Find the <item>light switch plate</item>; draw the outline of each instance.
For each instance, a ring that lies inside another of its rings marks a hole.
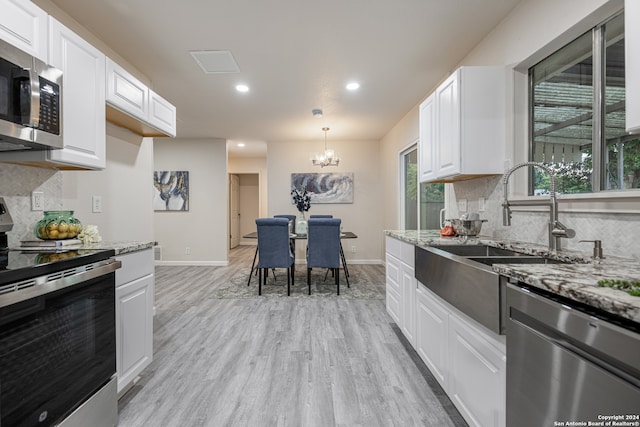
[[[485,199],[484,197],[480,197],[478,201],[478,211],[481,212],[485,211]]]
[[[468,199],[462,199],[458,200],[458,211],[461,212],[467,212],[468,207],[467,200]]]
[[[92,212],[95,213],[101,213],[103,208],[102,204],[102,200],[101,196],[96,195],[92,195]]]

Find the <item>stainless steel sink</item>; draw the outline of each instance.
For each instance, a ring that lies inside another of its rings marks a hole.
[[[495,264],[548,264],[562,262],[556,260],[483,245],[442,245],[425,247],[415,246],[415,275],[418,281],[449,303],[494,332],[504,335],[506,322],[506,278],[495,273],[491,266]]]

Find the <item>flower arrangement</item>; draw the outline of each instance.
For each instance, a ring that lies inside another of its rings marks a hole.
[[[306,189],[301,188],[299,189],[293,188],[291,191],[293,202],[296,206],[297,209],[301,214],[310,209],[311,201],[310,197]]]

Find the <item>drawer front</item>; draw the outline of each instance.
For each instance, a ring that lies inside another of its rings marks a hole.
[[[140,251],[119,255],[115,258],[122,262],[122,267],[116,271],[116,286],[120,286],[137,279],[154,273],[154,260],[153,249],[149,248]]]

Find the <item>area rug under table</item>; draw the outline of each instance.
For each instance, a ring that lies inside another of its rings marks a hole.
[[[351,272],[349,277],[350,287],[348,287],[343,271],[340,272],[340,296],[336,292],[336,286],[330,272],[325,280],[326,269],[313,269],[311,280],[311,296],[308,292],[306,270],[297,269],[295,277],[295,282],[291,287],[291,294],[288,298],[332,298],[355,299],[384,299],[384,295],[372,284],[367,282],[358,272]],[[252,276],[250,285],[247,287],[248,273],[239,273],[230,279],[228,283],[211,292],[210,297],[215,298],[258,298],[258,275]],[[263,285],[261,297],[287,297],[287,278],[285,269],[277,269],[275,273],[276,280],[270,270],[267,285]]]

